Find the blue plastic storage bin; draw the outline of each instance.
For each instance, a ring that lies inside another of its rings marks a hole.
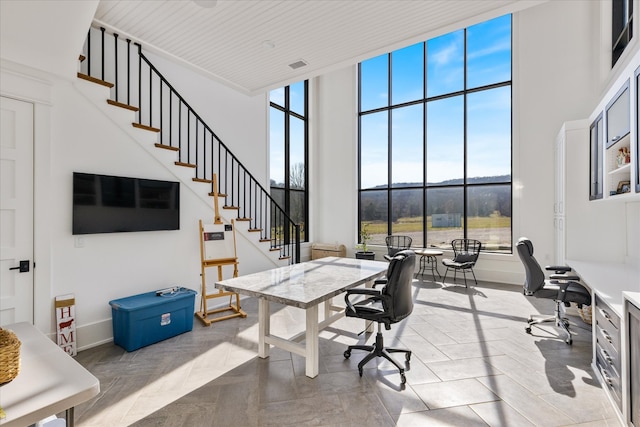
[[[154,291],[111,301],[114,342],[128,351],[133,351],[143,347],[192,330],[193,324],[195,296],[196,292],[190,289],[182,287],[173,292],[166,292],[160,295],[160,291]]]

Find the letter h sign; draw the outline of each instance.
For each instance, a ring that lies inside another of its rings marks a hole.
[[[73,294],[65,295],[56,297],[55,305],[56,313],[57,345],[60,347],[71,356],[77,355],[76,340],[75,311],[75,299]]]

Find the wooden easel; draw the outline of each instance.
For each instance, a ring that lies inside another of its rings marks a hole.
[[[239,293],[220,290],[216,293],[207,294],[206,283],[206,268],[217,267],[218,271],[218,281],[223,279],[222,266],[232,265],[234,269],[233,278],[238,277],[238,261],[236,251],[235,226],[234,221],[231,221],[231,225],[223,223],[219,214],[218,205],[218,195],[216,174],[213,179],[215,216],[213,224],[203,224],[202,220],[199,221],[202,289],[201,298],[201,310],[194,314],[207,326],[212,323],[236,317],[246,317],[247,315],[240,307]],[[207,300],[229,296],[229,306],[208,310],[207,305]],[[233,313],[209,319],[210,315],[220,313],[229,311]],[[237,301],[232,305],[233,295]],[[212,256],[219,256],[219,258],[212,258]]]

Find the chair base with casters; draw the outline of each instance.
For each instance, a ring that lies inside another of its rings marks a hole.
[[[530,335],[532,331],[532,326],[535,325],[547,322],[554,322],[556,326],[562,330],[566,334],[565,342],[570,345],[572,344],[572,337],[571,333],[569,329],[569,321],[567,317],[563,317],[561,304],[564,304],[560,301],[555,301],[554,315],[533,315],[529,316],[527,325],[524,330]]]
[[[378,331],[376,335],[376,340],[374,345],[351,345],[344,353],[344,357],[349,360],[352,350],[362,350],[367,351],[370,353],[358,363],[358,367],[359,375],[362,376],[364,367],[372,358],[383,357],[389,361],[398,369],[401,376],[401,383],[406,384],[405,368],[408,368],[411,356],[411,351],[406,349],[390,348],[384,348],[383,337],[381,330],[381,323],[378,323]],[[405,367],[402,367],[396,360],[391,357],[390,353],[405,353]]]

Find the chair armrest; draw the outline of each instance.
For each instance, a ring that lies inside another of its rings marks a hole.
[[[374,289],[370,288],[357,288],[355,289],[350,289],[346,291],[346,293],[345,298],[351,295],[363,295],[376,296],[381,294],[381,291],[379,290]]]
[[[548,277],[552,280],[556,280],[573,281],[579,281],[581,277],[571,275],[571,276],[563,274],[552,274]]]
[[[557,266],[551,265],[549,266],[545,266],[545,269],[550,271],[552,270],[559,274],[562,273],[572,271],[572,268],[568,266]]]
[[[374,280],[373,285],[374,289],[377,285],[385,285],[389,282],[388,281],[385,277],[384,279],[378,279]]]
[[[347,290],[344,298],[347,305],[348,309],[355,312],[355,308],[352,302],[350,301],[349,297],[353,295],[367,295],[373,298],[381,296],[381,291],[369,288],[358,288],[356,289],[351,289]]]

